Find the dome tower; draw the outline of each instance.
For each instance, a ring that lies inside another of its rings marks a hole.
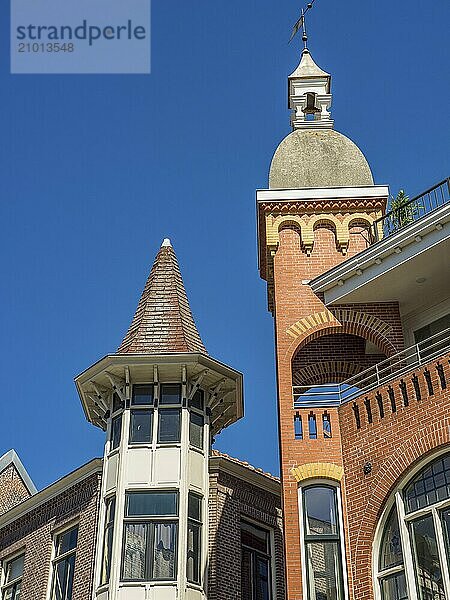
[[[342,372],[349,366],[338,357],[351,355],[353,342],[365,361],[364,343],[357,324],[344,322],[355,320],[359,313],[328,308],[310,286],[311,280],[364,249],[370,241],[370,226],[382,215],[388,196],[388,187],[375,185],[369,165],[362,152],[350,139],[334,130],[330,110],[332,100],[330,75],[318,67],[305,47],[299,65],[288,78],[288,92],[292,131],[281,142],[275,152],[270,167],[268,188],[257,192],[259,263],[260,275],[267,283],[269,309],[274,316],[276,349],[280,451],[283,500],[288,600],[320,597],[344,599],[348,568],[343,525],[346,510],[341,500],[341,492],[344,488],[341,436],[337,405],[331,396],[319,401],[312,395],[307,395],[311,385],[342,381]],[[334,529],[325,541],[304,528],[312,525],[308,518],[309,502],[315,509],[314,518],[327,520],[325,505],[332,506]]]

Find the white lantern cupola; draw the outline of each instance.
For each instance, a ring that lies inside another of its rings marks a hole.
[[[329,110],[332,101],[331,88],[331,75],[322,70],[313,60],[309,51],[306,47],[302,52],[301,60],[298,66],[288,79],[288,85],[289,107],[292,111],[291,118],[292,129],[333,129],[333,123]]]

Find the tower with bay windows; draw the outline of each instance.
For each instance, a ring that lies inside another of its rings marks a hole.
[[[117,352],[105,357],[78,376],[76,382],[87,420],[106,431],[106,438],[94,585],[95,597],[101,600],[202,600],[207,595],[208,533],[208,461],[212,437],[243,415],[242,374],[208,356],[193,320],[176,257],[169,240],[164,240],[146,284],[130,327]]]

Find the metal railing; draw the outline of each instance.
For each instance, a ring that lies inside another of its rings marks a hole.
[[[432,360],[450,351],[450,327],[430,337],[375,365],[356,374],[339,384],[330,384],[310,386],[293,386],[293,392],[294,408],[330,406],[337,405],[347,402],[396,378],[407,372]]]
[[[447,178],[410,200],[397,209],[390,211],[380,218],[374,221],[372,225],[368,227],[369,237],[372,244],[395,233],[407,226],[413,223],[434,210],[450,202],[450,178]]]

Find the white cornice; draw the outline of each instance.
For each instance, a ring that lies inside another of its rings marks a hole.
[[[261,189],[256,191],[257,202],[290,201],[324,200],[339,199],[356,199],[387,198],[389,195],[389,187],[385,185],[378,185],[374,186],[341,187],[331,188],[309,188],[287,189]]]

